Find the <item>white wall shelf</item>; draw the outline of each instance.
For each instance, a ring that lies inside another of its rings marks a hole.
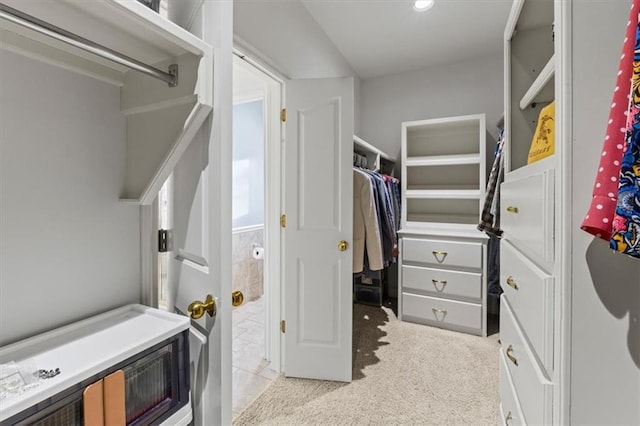
[[[548,103],[554,100],[554,84],[548,84],[553,82],[555,67],[555,58],[552,56],[542,70],[520,101],[519,106],[523,110],[533,103]]]
[[[479,190],[449,189],[425,189],[421,190],[417,189],[415,190],[406,190],[406,198],[409,199],[480,199],[483,193]]]
[[[29,0],[5,0],[3,4],[39,20],[123,55],[163,71],[173,64],[178,65],[178,85],[171,88],[164,82],[55,39],[5,19],[0,19],[0,40],[3,48],[43,62],[121,87],[121,113],[127,118],[127,168],[121,199],[149,205],[212,109],[213,85],[213,51],[210,46],[192,34],[161,16],[139,2],[131,0],[103,0],[81,1],[63,0],[52,2]]]
[[[367,168],[384,173],[392,175],[394,171],[396,160],[390,156],[354,134],[353,139],[354,147],[353,149],[354,153],[367,157]]]
[[[410,157],[406,159],[406,167],[427,166],[439,166],[456,165],[475,164],[479,164],[481,159],[479,154],[463,154],[459,155],[444,155],[420,157]]]

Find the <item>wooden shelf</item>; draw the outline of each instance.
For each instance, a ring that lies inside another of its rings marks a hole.
[[[480,153],[476,154],[446,155],[418,157],[407,157],[406,162],[406,167],[429,166],[442,166],[455,165],[478,164],[480,163]]]
[[[202,40],[138,2],[131,0],[97,0],[85,1],[69,0],[47,1],[2,0],[4,4],[39,20],[160,70],[167,70],[172,63],[178,65],[178,85],[174,87],[141,73],[14,23],[0,19],[0,42],[4,48],[25,56],[120,87],[120,112],[126,117],[127,163],[121,200],[143,204],[150,204],[212,109],[213,87],[213,49]]]
[[[549,83],[554,81],[555,63],[553,55],[546,64],[530,87],[520,101],[519,105],[520,109],[524,110],[533,103],[548,103],[554,100],[554,85]]]

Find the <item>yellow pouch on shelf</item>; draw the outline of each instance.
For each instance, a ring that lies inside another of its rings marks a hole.
[[[548,105],[541,109],[528,156],[527,165],[554,154],[555,138],[554,140],[555,124],[555,100]]]

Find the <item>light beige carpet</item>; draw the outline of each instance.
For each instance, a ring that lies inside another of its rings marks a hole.
[[[323,381],[278,377],[261,396],[236,418],[234,425],[461,425],[496,425],[498,418],[498,334],[483,338],[421,325],[398,321],[391,309],[354,304],[354,356],[353,381],[349,384]]]

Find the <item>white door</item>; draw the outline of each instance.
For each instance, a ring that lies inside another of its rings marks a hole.
[[[284,177],[286,225],[284,231],[285,317],[286,321],[285,344],[285,376],[342,381],[350,382],[352,378],[352,253],[352,154],[353,150],[354,88],[352,78],[329,79],[293,80],[286,83],[286,105],[287,109]]]

